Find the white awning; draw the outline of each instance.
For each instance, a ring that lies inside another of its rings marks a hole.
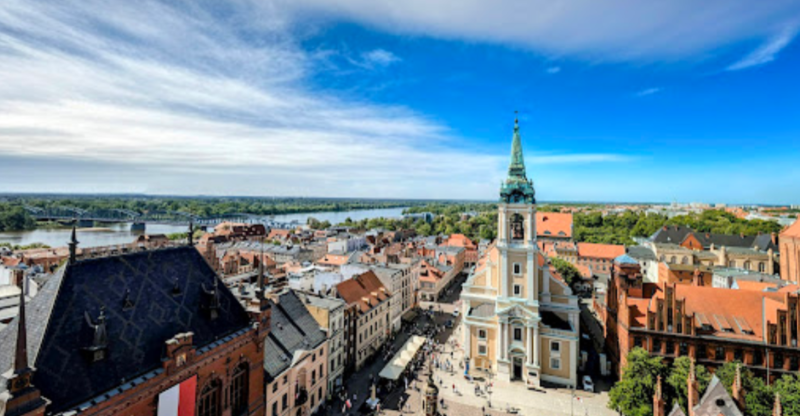
[[[425,338],[418,336],[412,336],[395,355],[379,374],[379,377],[391,380],[397,380],[408,365],[425,342]]]

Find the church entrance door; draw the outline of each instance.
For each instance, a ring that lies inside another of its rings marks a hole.
[[[521,380],[522,378],[522,359],[516,356],[513,360],[513,380]]]

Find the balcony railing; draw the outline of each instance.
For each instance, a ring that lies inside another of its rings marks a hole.
[[[305,387],[299,387],[296,393],[295,406],[296,407],[300,406],[306,403],[308,399],[308,393]]]

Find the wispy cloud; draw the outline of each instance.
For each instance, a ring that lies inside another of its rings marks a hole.
[[[378,66],[385,67],[400,61],[401,59],[393,53],[389,51],[382,49],[376,49],[362,54],[363,63],[369,66]]]
[[[758,2],[758,7],[748,0],[704,0],[701,8],[695,0],[673,0],[657,3],[634,0],[575,0],[567,2],[554,2],[550,0],[510,0],[480,1],[444,0],[433,2],[426,0],[338,0],[279,0],[298,13],[359,22],[392,33],[419,35],[521,46],[552,55],[568,55],[591,60],[618,61],[644,61],[677,60],[694,57],[706,58],[710,52],[743,40],[768,38],[774,27],[794,21],[800,16],[800,3],[795,0],[774,0]]]
[[[639,91],[634,94],[637,97],[644,97],[662,92],[662,88],[657,87],[654,87],[645,89]]]
[[[79,0],[56,2],[32,0],[6,0],[0,11],[0,146],[3,150],[0,177],[39,177],[39,189],[26,184],[14,190],[251,194],[477,198],[495,193],[495,182],[482,180],[502,172],[508,158],[461,148],[449,128],[403,106],[381,105],[310,89],[308,80],[315,73],[316,56],[302,49],[287,25],[291,22],[277,3],[176,3],[145,0],[138,2]],[[614,155],[550,155],[533,159],[543,163],[605,162]],[[374,66],[396,64],[402,58],[379,48],[360,57]]]
[[[746,56],[740,60],[725,68],[729,71],[735,71],[755,67],[771,62],[775,60],[779,52],[789,45],[797,33],[797,27],[788,27],[783,30]]]
[[[561,72],[561,67],[557,66],[552,66],[548,68],[547,67],[546,72],[549,74],[556,74],[560,72]]]

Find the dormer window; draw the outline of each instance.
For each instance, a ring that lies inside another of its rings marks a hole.
[[[82,349],[91,363],[98,362],[105,359],[108,345],[108,337],[106,323],[106,319],[103,306],[101,307],[99,315],[95,321],[86,311],[85,313],[86,332],[87,346]]]

